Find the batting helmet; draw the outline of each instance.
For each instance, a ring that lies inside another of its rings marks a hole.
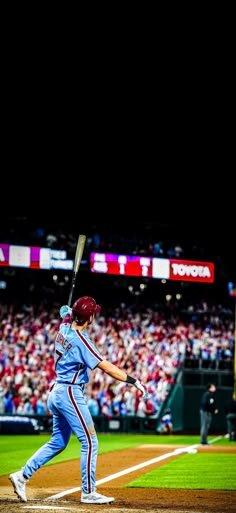
[[[81,325],[88,321],[91,315],[95,315],[97,313],[101,310],[101,308],[92,297],[88,296],[84,296],[76,300],[72,307],[72,313],[75,320],[79,325]]]

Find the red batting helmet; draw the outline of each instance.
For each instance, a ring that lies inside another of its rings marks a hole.
[[[81,325],[88,321],[91,315],[95,315],[97,313],[101,310],[101,308],[92,297],[88,296],[84,296],[75,301],[75,302],[72,307],[72,312],[73,316],[78,324]]]

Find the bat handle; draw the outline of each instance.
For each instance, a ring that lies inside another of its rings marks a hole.
[[[68,302],[68,306],[71,307],[73,294],[75,286],[76,276],[76,275],[74,272],[73,274],[71,288],[70,290]]]

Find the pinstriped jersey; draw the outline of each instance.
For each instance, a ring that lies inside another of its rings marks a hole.
[[[88,369],[92,370],[96,368],[99,363],[104,359],[100,354],[96,347],[88,336],[87,332],[76,330],[71,327],[71,317],[67,314],[61,324],[55,342],[54,359],[55,363],[56,381],[78,384],[86,384],[89,380],[89,374]]]

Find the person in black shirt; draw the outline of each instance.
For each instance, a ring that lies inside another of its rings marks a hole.
[[[213,383],[209,383],[206,388],[206,390],[203,394],[201,398],[200,409],[200,431],[201,445],[208,445],[207,439],[209,430],[212,420],[212,415],[218,413],[218,409],[215,406],[215,399],[214,394],[215,396],[216,387]]]

